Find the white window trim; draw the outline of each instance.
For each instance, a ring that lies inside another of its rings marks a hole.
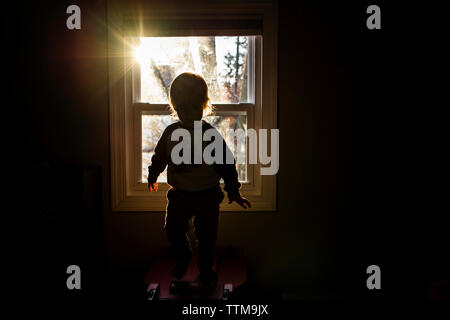
[[[164,211],[167,203],[165,195],[169,186],[160,182],[158,192],[149,193],[145,184],[140,182],[141,172],[141,113],[150,111],[154,114],[167,114],[166,105],[135,103],[138,91],[133,89],[133,74],[131,57],[124,42],[125,32],[123,24],[125,10],[114,0],[108,0],[108,46],[109,68],[110,127],[111,175],[111,203],[113,211]],[[215,15],[218,11],[227,18],[238,19],[245,14],[259,15],[263,22],[263,46],[260,39],[255,42],[255,89],[254,105],[245,104],[233,105],[215,105],[218,114],[227,111],[247,111],[248,127],[270,129],[277,128],[277,41],[276,6],[267,2],[250,3],[214,4],[208,3],[191,8],[177,8],[183,13],[182,17]],[[260,176],[260,164],[247,166],[249,182],[242,185],[241,192],[252,204],[251,211],[276,211],[276,175],[268,176]],[[221,211],[243,211],[236,203],[229,205],[225,198],[221,205]],[[152,8],[152,14],[171,15],[165,8]]]

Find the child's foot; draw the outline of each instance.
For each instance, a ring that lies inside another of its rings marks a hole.
[[[190,253],[176,263],[173,269],[173,277],[179,280],[180,279],[185,275],[190,264],[191,259],[192,255]]]
[[[210,270],[208,271],[200,272],[200,277],[199,277],[202,282],[209,284],[215,284],[217,281],[218,276],[216,271]]]

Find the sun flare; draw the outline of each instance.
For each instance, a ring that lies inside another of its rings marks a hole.
[[[145,49],[143,45],[142,44],[138,46],[134,49],[134,57],[137,62],[141,64],[143,64],[145,61],[147,55],[148,58],[148,54],[147,54]]]

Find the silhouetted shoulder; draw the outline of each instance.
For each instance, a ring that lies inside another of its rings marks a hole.
[[[176,122],[175,122],[166,127],[165,131],[166,130],[172,130],[180,127],[180,122],[178,121]]]
[[[203,130],[213,129],[217,130],[216,128],[204,120],[202,120],[202,124]]]
[[[163,133],[163,137],[165,135],[171,134],[171,132],[172,132],[176,129],[181,127],[179,121],[178,121],[174,123],[173,123],[166,127],[166,128]]]

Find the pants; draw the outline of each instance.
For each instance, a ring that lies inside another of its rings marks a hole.
[[[199,192],[185,192],[172,188],[167,193],[168,202],[164,226],[169,242],[170,246],[178,261],[190,255],[190,249],[186,234],[189,230],[189,221],[194,215],[194,231],[197,238],[198,248],[198,267],[201,273],[211,270],[214,257],[215,245],[217,237],[219,214],[219,204],[223,201],[224,195],[219,185],[211,189]]]

